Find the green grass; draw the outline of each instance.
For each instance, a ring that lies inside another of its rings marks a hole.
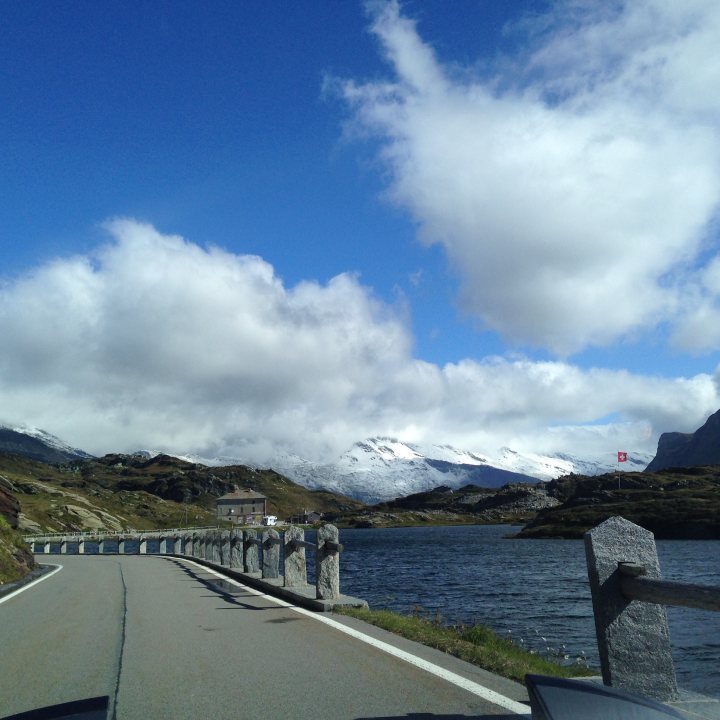
[[[564,665],[551,659],[524,649],[512,641],[499,636],[492,630],[482,625],[468,626],[447,626],[436,620],[431,620],[417,614],[409,616],[386,610],[372,610],[352,608],[336,609],[336,613],[354,617],[406,638],[445,652],[496,674],[521,682],[527,673],[566,677],[589,676],[597,673],[583,665]]]

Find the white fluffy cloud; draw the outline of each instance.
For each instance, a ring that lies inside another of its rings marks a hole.
[[[498,64],[493,77],[477,77],[444,66],[419,36],[414,22],[403,16],[397,1],[376,6],[373,28],[396,75],[391,82],[340,82],[340,91],[352,108],[356,125],[383,140],[382,158],[391,171],[390,196],[418,220],[424,242],[442,244],[462,279],[461,301],[464,308],[512,341],[568,354],[592,345],[605,345],[664,323],[675,330],[674,342],[686,348],[718,349],[719,333],[701,331],[706,322],[720,319],[720,291],[713,279],[718,273],[699,261],[716,253],[717,235],[712,223],[720,198],[720,61],[716,48],[720,27],[720,5],[711,0],[670,3],[663,0],[636,0],[613,3],[576,2],[553,5],[552,15],[524,26],[531,31],[523,59]]]
[[[37,425],[91,452],[130,451],[145,447],[181,453],[238,454],[250,462],[266,463],[280,450],[319,460],[331,460],[357,440],[376,434],[395,435],[407,440],[446,442],[488,453],[507,443],[519,449],[597,452],[600,447],[612,452],[620,440],[627,449],[652,451],[659,431],[695,429],[719,404],[718,386],[708,374],[687,379],[667,380],[608,370],[582,370],[568,363],[504,359],[468,360],[441,367],[412,358],[411,339],[402,314],[376,300],[352,275],[341,275],[322,285],[313,282],[287,287],[260,257],[234,255],[217,248],[204,249],[181,238],[162,235],[151,226],[124,219],[107,224],[113,240],[90,256],[56,260],[19,279],[0,284],[0,416],[7,421]],[[617,412],[616,424],[598,428],[577,427]]]

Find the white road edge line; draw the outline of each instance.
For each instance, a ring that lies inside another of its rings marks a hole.
[[[16,590],[1,598],[0,599],[0,604],[4,603],[12,598],[36,585],[37,584],[47,579],[58,572],[63,569],[63,566],[58,564],[55,569],[30,582]]]
[[[177,557],[205,571],[210,572],[220,579],[247,590],[252,594],[262,597],[281,606],[291,609],[299,613],[330,626],[346,634],[440,678],[513,713],[530,717],[529,707],[519,702],[515,701],[477,683],[409,653],[317,613],[301,608],[252,588],[230,577],[221,574],[213,569],[189,559]]]

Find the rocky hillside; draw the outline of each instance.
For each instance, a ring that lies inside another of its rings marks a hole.
[[[594,477],[571,475],[547,483],[547,492],[559,501],[558,505],[541,511],[520,533],[519,537],[553,537],[580,538],[586,531],[612,516],[619,515],[653,532],[657,538],[698,539],[720,539],[720,466],[703,466],[692,468],[673,468],[654,472],[632,473],[611,473]]]
[[[20,579],[26,575],[35,565],[32,555],[17,530],[20,504],[12,494],[6,480],[0,476],[0,585]]]
[[[24,531],[46,530],[50,531],[106,529],[112,530],[157,528],[215,524],[215,499],[236,487],[251,487],[268,497],[268,513],[284,518],[305,509],[326,512],[348,511],[363,507],[361,503],[329,493],[308,491],[271,470],[259,470],[243,466],[219,467],[210,468],[163,455],[152,457],[144,455],[114,455],[53,465],[0,452],[0,474],[21,506],[17,526]]]
[[[705,424],[693,433],[668,432],[661,435],[658,444],[657,454],[647,467],[646,471],[655,471],[675,467],[688,467],[720,464],[720,410],[708,418]]]
[[[381,527],[402,525],[502,523],[521,524],[533,518],[539,510],[559,504],[558,500],[548,495],[544,483],[512,483],[499,488],[486,488],[471,484],[455,490],[447,486],[440,486],[429,491],[417,493],[373,506],[358,513],[337,518],[339,523],[356,527]]]

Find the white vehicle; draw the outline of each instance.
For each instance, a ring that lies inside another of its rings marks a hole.
[[[265,526],[275,526],[277,523],[277,516],[272,515],[268,515],[263,517],[262,524]]]

